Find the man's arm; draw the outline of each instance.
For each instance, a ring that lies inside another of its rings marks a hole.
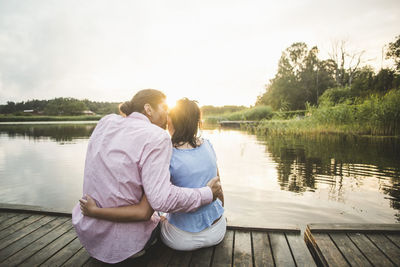
[[[212,202],[220,192],[220,187],[219,178],[215,178],[212,182],[210,186],[199,188],[183,188],[172,185],[170,181],[170,175],[169,168],[172,151],[172,145],[167,133],[159,138],[153,145],[153,147],[145,149],[141,163],[141,177],[144,190],[150,204],[154,210],[165,212],[188,212],[193,211],[204,205]]]

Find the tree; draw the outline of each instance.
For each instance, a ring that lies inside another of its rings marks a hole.
[[[266,87],[266,92],[257,99],[256,105],[262,104],[271,106],[276,110],[296,110],[305,108],[305,103],[317,104],[318,98],[326,89],[334,85],[333,71],[335,66],[331,60],[318,60],[318,47],[312,47],[309,51],[305,43],[294,43],[283,52],[278,64],[278,70],[275,76]]]
[[[331,60],[336,63],[335,72],[335,78],[337,86],[343,87],[347,86],[351,86],[354,76],[360,66],[362,62],[362,57],[365,51],[353,52],[349,52],[346,47],[346,42],[342,40],[343,41],[332,43],[332,50],[329,54]]]
[[[376,91],[384,92],[388,91],[393,88],[393,83],[395,76],[395,74],[393,70],[387,69],[381,69],[378,73],[374,78],[373,83],[373,89]]]
[[[364,96],[368,94],[373,88],[375,74],[373,69],[369,66],[365,66],[361,68],[354,74],[354,78],[351,86],[351,90],[355,96]]]
[[[394,42],[390,42],[388,46],[388,50],[386,54],[386,58],[389,59],[393,59],[395,63],[395,67],[397,72],[400,72],[400,35],[399,35],[395,38],[397,38]]]

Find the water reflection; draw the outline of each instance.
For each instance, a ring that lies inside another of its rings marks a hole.
[[[320,185],[329,185],[329,198],[337,201],[344,202],[344,191],[362,187],[368,187],[364,180],[371,178],[377,181],[379,188],[375,188],[387,194],[392,208],[399,210],[400,206],[400,140],[396,138],[377,138],[354,136],[328,135],[317,135],[319,136],[265,137],[258,137],[266,146],[266,151],[277,163],[277,177],[281,190],[286,190],[298,193],[308,191],[315,191]]]
[[[69,142],[75,139],[88,138],[93,131],[96,125],[94,124],[82,124],[78,123],[58,124],[51,124],[47,123],[45,124],[12,124],[8,125],[6,124],[0,125],[0,134],[6,134],[10,139],[21,138],[21,137],[36,140],[40,140],[48,138],[55,141],[60,142]]]
[[[208,127],[201,132],[203,137],[210,139],[216,151],[221,178],[224,187],[227,217],[231,223],[242,225],[261,226],[280,226],[287,224],[297,224],[303,226],[307,223],[328,222],[357,222],[392,223],[400,220],[400,139],[386,138],[346,137],[337,135],[304,137],[258,137],[239,130],[230,130]],[[0,202],[35,205],[70,210],[81,196],[85,156],[88,139],[96,124],[74,123],[43,123],[10,125],[0,124]]]

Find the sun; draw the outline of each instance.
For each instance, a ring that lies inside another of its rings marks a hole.
[[[176,98],[171,97],[167,97],[166,101],[168,106],[169,111],[170,110],[175,106],[178,99]]]

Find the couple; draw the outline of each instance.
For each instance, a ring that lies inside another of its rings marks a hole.
[[[114,263],[143,254],[145,249],[155,242],[158,234],[167,246],[179,250],[192,250],[217,244],[223,240],[226,229],[226,221],[223,215],[223,194],[219,179],[215,153],[210,142],[197,136],[200,119],[200,110],[196,103],[185,98],[178,101],[176,106],[167,114],[166,96],[158,90],[146,89],[138,92],[133,98],[120,106],[121,116],[113,114],[106,116],[99,121],[89,140],[85,165],[83,191],[84,197],[72,210],[72,222],[82,244],[92,257],[107,263]],[[159,216],[156,211],[168,213],[165,218]],[[165,130],[167,123],[171,138]]]

